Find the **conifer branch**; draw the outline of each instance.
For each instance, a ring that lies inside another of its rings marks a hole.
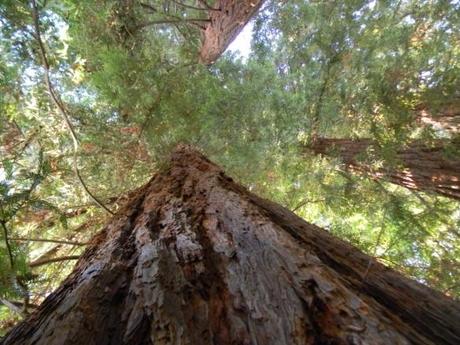
[[[81,176],[78,167],[77,156],[79,148],[79,141],[75,131],[71,123],[64,105],[55,90],[50,79],[50,66],[47,57],[46,50],[42,41],[40,28],[38,8],[35,0],[32,0],[32,11],[35,33],[35,37],[38,43],[41,57],[45,71],[44,76],[47,89],[53,102],[64,120],[72,138],[74,150],[73,161],[73,167],[75,174],[81,185],[90,198],[99,206],[110,214],[114,214],[111,210],[102,203],[98,199],[88,188]]]

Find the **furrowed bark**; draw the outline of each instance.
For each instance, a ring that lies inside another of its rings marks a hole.
[[[170,167],[137,191],[126,205],[93,240],[69,277],[28,319],[17,326],[1,341],[1,345],[124,344],[281,344],[460,344],[460,305],[447,297],[403,276],[373,260],[354,247],[333,237],[326,231],[304,221],[288,210],[252,194],[224,174],[222,170],[193,149],[182,145],[172,156]],[[368,273],[369,259],[374,263]]]
[[[208,65],[214,63],[225,50],[247,23],[263,4],[264,0],[220,0],[213,6],[220,11],[210,10],[209,14],[210,23],[205,26],[200,54],[200,62]]]
[[[457,143],[453,146],[456,150],[454,158],[448,159],[444,152],[444,142],[440,140],[436,145],[429,147],[416,141],[407,147],[397,151],[395,157],[402,168],[385,167],[377,169],[359,160],[359,155],[364,155],[366,151],[375,147],[375,143],[369,139],[344,139],[316,138],[306,149],[310,150],[317,154],[338,156],[345,165],[348,170],[356,173],[363,174],[375,179],[381,179],[410,189],[442,195],[460,201],[460,147]]]

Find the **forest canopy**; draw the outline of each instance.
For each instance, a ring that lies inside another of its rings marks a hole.
[[[0,9],[0,335],[44,300],[69,272],[91,238],[131,193],[164,167],[169,152],[179,143],[187,143],[200,150],[253,192],[281,204],[312,223],[349,242],[386,265],[456,299],[460,294],[460,1],[418,1],[413,0],[259,1],[250,14],[252,29],[251,51],[247,59],[224,49],[245,24],[226,32],[227,41],[218,45],[219,54],[209,51],[206,33],[217,20],[225,1],[121,0],[3,0]]]

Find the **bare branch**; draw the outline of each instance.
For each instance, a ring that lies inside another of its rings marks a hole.
[[[192,10],[209,11],[222,11],[219,9],[213,8],[210,6],[205,2],[200,2],[205,4],[205,8],[193,6],[191,5],[185,4],[179,1],[173,0],[171,1],[176,4],[185,8],[194,9]]]
[[[49,239],[32,238],[16,237],[12,237],[14,238],[9,238],[10,241],[27,242],[43,242],[50,243],[67,244],[69,245],[84,246],[89,244],[86,242],[71,241],[67,240]]]
[[[73,255],[71,256],[66,256],[53,258],[47,259],[37,260],[30,263],[29,262],[29,267],[33,268],[52,263],[57,262],[74,260],[78,260],[80,256],[78,255]]]
[[[9,241],[8,234],[8,230],[7,230],[5,221],[1,220],[0,223],[2,227],[4,235],[4,240],[7,248],[10,264],[10,265],[13,270],[14,266],[14,260],[11,247]]]
[[[314,203],[323,202],[326,200],[324,199],[317,199],[315,200],[307,199],[302,201],[292,209],[292,212],[296,212],[298,210],[302,207],[310,203]]]
[[[204,7],[205,5],[205,8],[209,10],[220,11],[220,9],[218,9],[214,8],[207,3],[207,1],[203,0],[198,0],[200,4],[201,3]]]
[[[9,309],[23,318],[25,317],[25,316],[20,307],[17,306],[13,303],[5,299],[1,298],[0,297],[0,302],[6,306]]]
[[[151,25],[172,24],[190,24],[198,26],[203,29],[203,27],[197,23],[202,22],[210,22],[210,20],[208,19],[202,19],[196,18],[194,19],[171,19],[159,20],[149,21],[138,25],[136,29],[141,29]]]
[[[71,123],[64,105],[58,95],[55,91],[50,79],[50,66],[47,58],[46,51],[41,36],[38,8],[35,0],[32,0],[32,13],[34,25],[36,39],[38,43],[43,65],[45,70],[44,76],[48,92],[52,100],[65,122],[73,141],[74,150],[73,169],[81,185],[90,198],[98,205],[110,214],[114,214],[111,210],[99,201],[90,191],[81,176],[78,168],[77,155],[79,147],[79,142],[75,131]]]
[[[144,3],[140,3],[141,7],[143,7],[155,13],[159,11],[153,6],[149,4]]]
[[[384,214],[382,218],[380,229],[378,234],[372,255],[370,255],[369,261],[366,270],[363,275],[362,278],[363,283],[366,279],[368,275],[374,261],[376,261],[375,259],[378,248],[379,245],[383,234],[385,230],[385,226],[384,223],[386,212],[384,212]]]
[[[24,302],[18,301],[13,301],[9,300],[8,302],[9,302],[14,305],[18,307],[23,308],[24,306]],[[39,307],[39,305],[32,303],[28,303],[27,306],[27,308],[30,308],[35,309]]]

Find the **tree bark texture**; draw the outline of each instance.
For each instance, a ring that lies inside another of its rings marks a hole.
[[[214,63],[218,58],[235,38],[251,18],[263,4],[264,0],[218,0],[214,6],[219,11],[209,11],[209,16],[210,22],[206,26],[203,33],[203,39],[200,54],[200,62],[208,65]]]
[[[136,193],[127,204],[94,239],[77,264],[73,272],[53,294],[27,319],[12,330],[0,344],[42,345],[83,344],[87,345],[154,344],[277,344],[281,345],[304,344],[460,344],[460,305],[447,297],[401,275],[377,262],[354,247],[332,236],[326,231],[304,221],[288,210],[252,194],[226,176],[220,168],[189,147],[182,146],[172,155],[170,167],[156,176]]]
[[[383,179],[393,183],[410,189],[439,194],[460,201],[460,147],[456,144],[456,159],[447,159],[444,152],[444,142],[440,140],[436,145],[429,147],[421,143],[415,142],[403,149],[397,151],[395,157],[402,168],[386,167],[375,169],[370,165],[360,161],[359,156],[376,147],[375,143],[369,139],[347,139],[317,138],[308,146],[308,150],[312,150],[315,154],[336,155],[342,160],[348,170],[353,172],[367,175],[375,179]]]
[[[460,134],[460,100],[456,100],[444,106],[440,109],[433,113],[426,107],[422,105],[417,110],[417,120],[420,124],[425,125],[431,126],[435,131],[443,132],[447,135],[454,136]]]

